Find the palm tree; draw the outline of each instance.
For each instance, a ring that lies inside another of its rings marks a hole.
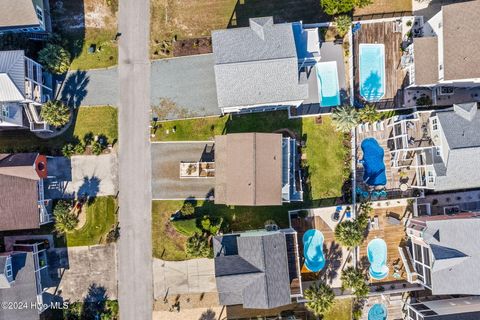
[[[61,101],[55,100],[56,101],[51,100],[42,105],[41,112],[41,116],[43,120],[52,126],[59,127],[63,126],[69,122],[71,114],[70,113],[70,108],[62,103]]]
[[[335,109],[332,115],[332,119],[336,126],[336,130],[343,132],[348,132],[355,127],[358,123],[358,114],[354,107],[348,106],[343,106]]]
[[[340,223],[336,226],[335,231],[335,238],[344,246],[348,248],[353,248],[359,245],[363,242],[364,236],[364,228],[363,230],[357,220],[348,220]]]
[[[55,230],[58,234],[62,234],[72,230],[77,226],[78,222],[78,217],[70,210],[72,209],[69,203],[65,201],[59,201],[55,206],[53,214],[55,221]]]
[[[369,292],[369,288],[365,280],[365,278],[361,271],[353,267],[348,267],[342,271],[341,279],[342,283],[342,290],[348,288],[352,289],[357,298],[363,298],[367,296]]]
[[[63,74],[68,71],[70,64],[71,57],[69,52],[62,47],[58,45],[52,44],[51,43],[46,45],[43,49],[39,51],[38,56],[38,61],[49,71],[55,74]]]
[[[336,28],[339,35],[339,36],[343,38],[348,32],[350,28],[352,21],[349,15],[340,15],[335,18]]]
[[[305,290],[304,295],[305,299],[309,301],[306,304],[307,309],[311,311],[315,316],[320,316],[329,311],[333,304],[335,296],[333,290],[327,284],[323,283],[319,284],[314,282],[309,288]]]
[[[372,123],[377,121],[381,119],[382,117],[381,113],[377,111],[377,110],[374,105],[366,105],[366,106],[360,109],[358,113],[359,113],[359,117],[361,122],[365,123],[368,122]]]
[[[197,257],[210,258],[212,255],[212,251],[209,243],[208,238],[200,234],[195,233],[194,235],[188,238],[185,247],[185,251],[188,257]]]

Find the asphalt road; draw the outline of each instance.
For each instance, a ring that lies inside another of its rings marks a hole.
[[[119,4],[119,17],[118,28],[121,35],[119,41],[119,140],[119,209],[120,237],[118,245],[118,295],[120,307],[120,319],[152,320],[153,302],[152,256],[151,233],[151,158],[149,136],[150,91],[150,62],[148,56],[149,50],[150,0],[121,0]]]

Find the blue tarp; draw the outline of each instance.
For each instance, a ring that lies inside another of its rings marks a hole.
[[[386,179],[384,159],[384,152],[383,148],[379,145],[376,139],[372,138],[368,138],[362,141],[361,147],[363,152],[363,162],[364,172],[363,179],[366,184],[373,186],[386,185]]]

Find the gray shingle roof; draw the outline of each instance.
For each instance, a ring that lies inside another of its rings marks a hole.
[[[36,303],[37,301],[36,280],[34,270],[34,264],[33,257],[31,252],[25,253],[14,253],[12,256],[12,269],[15,281],[10,288],[0,289],[0,301],[5,302],[22,302],[26,303],[30,306],[31,303]],[[28,308],[20,310],[13,310],[0,308],[0,319],[20,320],[27,319],[39,319],[39,315],[36,309],[32,308]]]
[[[8,27],[31,27],[40,26],[39,20],[36,14],[34,6],[32,0],[0,0],[0,29],[8,29]]]
[[[478,238],[478,231],[480,228],[480,218],[455,218],[457,219],[427,220],[423,238],[426,243],[434,246],[433,252],[438,254],[433,262],[431,275],[432,281],[432,292],[434,295],[449,294],[465,294],[480,295],[480,275],[478,272],[478,265],[480,265],[480,242]],[[452,252],[456,252],[455,256],[444,254],[448,248]],[[438,241],[434,235],[438,232],[440,241]],[[442,253],[439,253],[438,246],[443,247]],[[437,259],[438,256],[443,259]]]
[[[223,305],[243,304],[243,308],[269,309],[291,303],[290,288],[287,259],[287,252],[285,234],[278,232],[259,232],[257,233],[247,233],[236,235],[226,235],[215,238],[214,243],[215,267],[216,279],[220,302]],[[222,242],[224,247],[232,245],[231,239],[237,240],[232,248],[222,249]],[[224,255],[228,251],[231,255]],[[238,248],[235,253],[235,246]],[[225,239],[231,237],[226,242]]]
[[[0,51],[0,74],[3,74],[2,79],[2,83],[8,83],[8,90],[3,91],[3,86],[0,90],[0,101],[12,101],[12,96],[18,96],[18,94],[25,95],[25,67],[24,65],[25,61],[24,50],[15,50],[13,51]],[[15,93],[14,87],[19,91]]]
[[[434,84],[438,82],[439,78],[438,65],[438,41],[437,37],[423,37],[419,38],[414,38],[414,50],[415,78],[415,84],[418,85]]]
[[[456,105],[454,110],[436,112],[448,145],[442,147],[448,150],[448,156],[444,164],[435,164],[437,175],[435,182],[435,190],[440,191],[475,188],[480,186],[480,155],[480,121],[480,114],[477,110],[477,104]]]
[[[250,19],[250,27],[212,31],[212,44],[215,61],[215,75],[218,103],[220,108],[227,107],[272,104],[283,102],[302,100],[308,98],[308,87],[306,83],[300,85],[299,80],[298,62],[293,31],[291,23],[273,24],[273,18],[262,18]]]

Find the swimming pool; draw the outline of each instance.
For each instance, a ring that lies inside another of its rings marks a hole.
[[[310,271],[315,272],[322,270],[325,265],[325,257],[323,251],[323,247],[324,237],[322,233],[318,230],[314,229],[310,229],[305,232],[303,237],[304,251],[305,265]]]
[[[330,61],[326,62],[321,62],[316,64],[317,81],[319,98],[319,102],[321,107],[331,107],[340,105],[340,96],[337,63],[336,61]]]
[[[374,102],[379,100],[385,95],[385,50],[383,44],[359,44],[359,66],[360,88],[360,95],[368,101]]]
[[[387,258],[387,246],[384,240],[379,238],[377,238],[370,241],[367,246],[367,254],[370,265],[369,271],[370,275],[373,279],[379,280],[383,279],[388,275],[389,269],[386,264]]]
[[[366,184],[373,186],[386,185],[386,177],[384,159],[384,152],[383,148],[379,145],[376,139],[372,138],[368,138],[363,140],[361,144],[361,148],[363,152],[363,156],[362,163],[364,168],[364,172],[363,179]]]
[[[384,304],[374,304],[370,309],[368,313],[368,320],[386,320],[388,312],[387,309]]]

